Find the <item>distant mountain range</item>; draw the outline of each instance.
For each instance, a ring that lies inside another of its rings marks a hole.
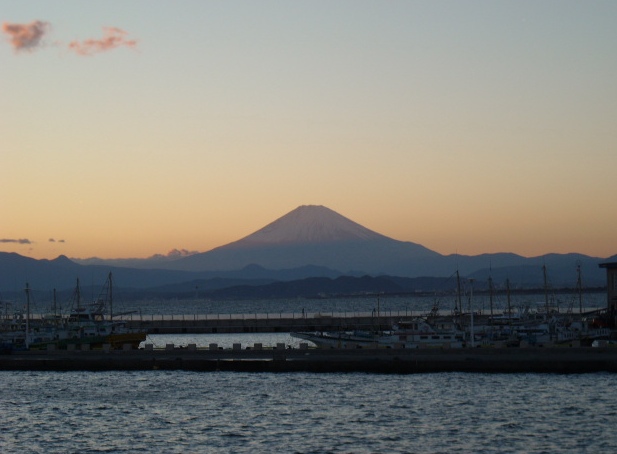
[[[205,252],[188,255],[181,253],[144,259],[69,259],[63,256],[53,260],[36,260],[9,253],[0,253],[0,292],[22,290],[26,280],[37,289],[70,288],[78,276],[82,283],[103,283],[110,269],[122,287],[150,293],[162,292],[169,296],[175,291],[182,293],[198,287],[204,291],[219,292],[226,288],[245,286],[242,292],[247,297],[259,293],[258,287],[267,286],[272,290],[279,283],[320,277],[360,292],[362,287],[354,287],[340,278],[346,276],[360,280],[362,276],[398,279],[400,289],[431,290],[428,286],[439,287],[458,270],[462,276],[475,279],[479,289],[491,275],[498,287],[508,279],[516,287],[541,287],[543,283],[543,266],[547,267],[550,284],[555,287],[574,287],[577,279],[576,268],[581,266],[584,286],[601,287],[606,285],[605,271],[599,268],[599,263],[617,261],[617,256],[600,258],[577,254],[552,254],[530,258],[509,253],[485,254],[476,256],[450,255],[445,256],[416,243],[395,240],[368,229],[323,206],[301,206],[250,235],[237,241]],[[336,293],[336,287],[321,279],[295,287],[304,289],[297,296],[304,294]],[[369,279],[364,278],[366,288],[371,288],[375,281],[368,285]],[[431,281],[424,279],[420,285],[419,278],[437,278]],[[408,279],[401,287],[401,279]],[[416,280],[412,285],[409,279]]]

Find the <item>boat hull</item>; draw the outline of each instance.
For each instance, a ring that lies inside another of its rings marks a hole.
[[[370,339],[345,333],[315,333],[300,332],[296,333],[291,333],[291,336],[312,342],[319,348],[340,348],[344,349],[355,348],[404,348],[408,349],[425,348],[461,348],[465,345],[459,340],[436,339],[416,340],[409,340],[403,341],[398,336],[392,335],[385,335],[381,336],[377,335]]]

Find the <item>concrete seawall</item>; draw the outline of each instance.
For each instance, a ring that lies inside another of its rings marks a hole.
[[[413,317],[423,316],[419,313],[402,312],[382,314],[378,317],[370,314],[346,313],[316,314],[215,314],[199,315],[156,315],[133,317],[119,317],[114,320],[124,320],[130,328],[143,330],[150,334],[185,334],[238,333],[259,333],[315,331],[368,330],[389,330],[402,320],[407,320]],[[489,314],[475,315],[475,322],[479,324],[488,323]],[[464,318],[463,323],[469,323],[468,318]]]
[[[249,350],[231,349],[199,349],[171,348],[161,350],[91,351],[41,351],[17,352],[0,356],[0,370],[59,371],[157,370],[264,372],[312,372],[321,373],[344,372],[391,373],[405,374],[437,372],[530,373],[570,373],[617,372],[617,348],[588,348],[422,349],[411,350],[399,349],[253,349]]]
[[[251,317],[246,315],[234,316],[211,316],[207,318],[180,315],[173,318],[167,318],[145,317],[137,319],[127,318],[127,323],[130,328],[144,330],[151,334],[185,334],[236,333],[255,333],[309,331],[367,330],[371,329],[388,330],[403,317],[398,315],[377,317],[367,316],[324,315],[307,317],[303,317],[297,316],[260,316]]]

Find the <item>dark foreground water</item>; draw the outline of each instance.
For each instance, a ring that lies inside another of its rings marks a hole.
[[[614,393],[617,376],[609,374],[560,375],[521,374],[509,375],[465,374],[456,373],[391,376],[363,374],[286,374],[208,373],[148,371],[144,372],[65,372],[0,372],[0,452],[39,453],[240,453],[567,453],[617,453],[617,404]]]

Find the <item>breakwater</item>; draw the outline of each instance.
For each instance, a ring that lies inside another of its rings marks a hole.
[[[58,350],[17,352],[0,356],[0,370],[87,371],[130,370],[166,370],[263,372],[356,372],[404,374],[433,372],[534,373],[564,373],[617,372],[617,348],[566,347],[554,348],[531,348],[417,349],[312,349],[305,345],[295,349],[289,349],[282,345],[277,348],[261,348],[257,345],[249,349],[221,349],[214,345],[209,348],[173,348],[108,351],[95,350],[65,351]]]
[[[294,314],[237,314],[154,316],[115,318],[124,320],[129,328],[144,331],[149,334],[211,334],[234,333],[274,333],[297,332],[327,332],[361,330],[372,331],[387,331],[402,320],[420,316],[426,316],[426,313],[407,311],[398,311],[380,315],[368,313]],[[490,318],[489,314],[475,313],[475,323],[479,325],[489,323]],[[469,326],[470,320],[469,315],[465,314],[459,321]],[[575,318],[595,313],[594,310],[582,315],[572,313],[571,317]],[[538,313],[537,320],[543,320],[543,315]]]
[[[404,316],[404,312],[386,315],[376,316],[371,315],[323,314],[302,315],[298,314],[265,314],[252,316],[239,314],[201,316],[179,315],[181,316],[125,318],[128,328],[145,331],[149,334],[201,334],[224,333],[268,333],[310,331],[370,330],[388,330]]]

